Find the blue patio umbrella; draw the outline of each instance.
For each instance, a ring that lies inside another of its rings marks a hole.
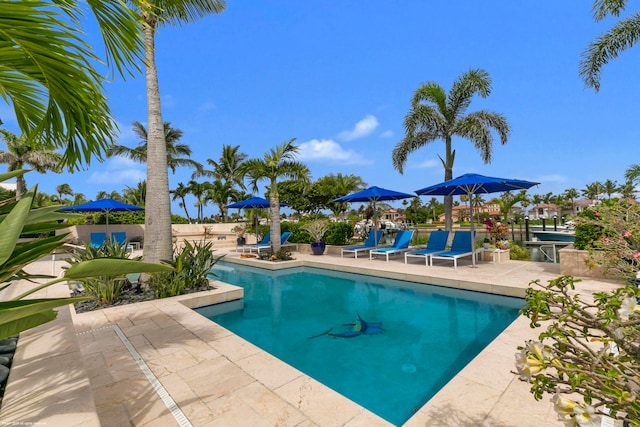
[[[468,195],[471,202],[473,194],[484,194],[526,189],[539,184],[538,182],[534,182],[522,180],[492,177],[476,174],[465,174],[453,179],[415,191],[420,195],[437,195],[441,196]],[[474,234],[474,229],[472,203],[470,203],[470,225],[472,239]],[[472,260],[473,266],[475,266],[475,246],[472,241],[472,249],[473,253]]]
[[[254,197],[236,202],[230,204],[226,206],[227,208],[240,209],[245,209],[252,208],[250,209],[263,208],[268,208],[270,205],[270,201],[266,199],[260,197],[254,196]],[[255,214],[256,236],[257,234],[258,226],[258,218]],[[285,203],[280,203],[280,207],[289,206]]]
[[[108,232],[109,218],[108,216],[109,212],[126,211],[140,211],[145,209],[141,207],[120,202],[114,199],[104,198],[105,199],[100,199],[93,202],[61,208],[60,211],[73,212],[103,212],[106,216],[106,232]]]
[[[373,186],[368,188],[333,200],[335,202],[343,203],[362,202],[367,202],[372,203],[374,214],[374,230],[377,231],[377,225],[376,202],[381,201],[401,200],[403,199],[416,197],[415,195],[404,193],[382,188],[375,186]],[[375,246],[379,243],[375,240]]]

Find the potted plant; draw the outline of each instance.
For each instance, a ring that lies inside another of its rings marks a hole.
[[[302,226],[302,229],[308,233],[314,241],[311,244],[312,253],[315,255],[323,255],[325,248],[325,244],[323,240],[324,236],[328,230],[328,220],[314,220]]]
[[[485,249],[489,249],[491,241],[492,240],[488,237],[485,237],[483,241],[483,248]]]
[[[238,224],[232,228],[231,231],[236,235],[237,241],[237,246],[241,246],[246,244],[246,236],[245,238],[246,229],[244,224]]]

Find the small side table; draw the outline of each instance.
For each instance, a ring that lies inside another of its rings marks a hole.
[[[480,248],[476,250],[480,253],[482,262],[483,260],[484,262],[484,256],[485,252],[489,252],[492,253],[492,263],[496,264],[496,258],[498,263],[502,263],[502,258],[501,260],[502,254],[506,253],[508,257],[509,255],[509,249],[504,249],[490,248],[486,249],[484,248]]]

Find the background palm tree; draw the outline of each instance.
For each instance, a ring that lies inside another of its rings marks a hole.
[[[82,163],[89,164],[92,156],[101,157],[119,131],[102,90],[104,82],[111,81],[115,70],[122,76],[139,70],[143,59],[143,40],[140,33],[139,17],[121,2],[67,0],[63,2],[2,2],[0,17],[0,54],[3,71],[0,75],[0,92],[12,107],[22,134],[39,149],[64,148],[63,162],[70,170],[79,169]],[[94,49],[83,39],[86,33],[82,27],[87,21],[79,17],[89,15],[96,19],[105,46],[105,61],[101,60]],[[93,64],[106,63],[112,73],[96,70]]]
[[[482,110],[465,114],[475,94],[485,98],[491,93],[491,81],[487,72],[480,69],[472,69],[461,76],[455,81],[448,95],[439,84],[432,82],[421,85],[413,95],[411,109],[404,119],[405,137],[394,148],[392,158],[394,168],[402,173],[409,154],[425,145],[440,139],[445,141],[445,158],[439,157],[444,168],[444,180],[453,179],[453,166],[456,152],[452,148],[452,138],[458,136],[470,140],[479,151],[484,163],[490,163],[492,156],[493,140],[492,129],[497,132],[503,145],[507,142],[510,131],[509,124],[504,116],[496,112]],[[452,230],[452,211],[453,201],[452,196],[444,196],[445,212],[445,229]]]
[[[62,161],[62,155],[52,150],[28,142],[24,136],[19,137],[13,133],[4,129],[0,129],[0,137],[7,147],[7,150],[0,150],[0,162],[8,165],[8,171],[12,171],[22,169],[26,166],[35,170],[41,173],[48,171],[61,172],[60,165]],[[16,199],[20,199],[27,189],[24,175],[19,175],[16,179]]]
[[[192,222],[187,209],[186,204],[185,197],[190,194],[190,190],[188,186],[186,186],[182,183],[179,183],[175,189],[171,191],[173,201],[180,199],[179,206],[183,208],[185,212],[186,217],[188,221],[188,224]]]
[[[212,188],[212,184],[208,182],[198,182],[192,179],[188,184],[189,191],[196,199],[195,205],[197,208],[197,222],[202,223],[204,216],[203,212],[205,207],[209,200],[207,197],[208,195],[208,191]]]
[[[259,192],[258,183],[263,180],[268,180],[267,189],[268,198],[270,199],[271,245],[274,252],[278,252],[280,249],[281,230],[280,223],[280,206],[278,190],[278,180],[282,178],[298,180],[308,183],[310,172],[307,166],[295,160],[295,157],[298,151],[298,147],[294,145],[295,137],[264,154],[263,159],[251,159],[246,161],[243,166],[244,171],[250,179],[250,185],[255,192]]]
[[[239,152],[240,146],[223,145],[222,154],[218,161],[211,159],[207,159],[207,163],[213,168],[210,170],[200,169],[193,174],[192,179],[203,176],[221,180],[224,182],[228,182],[238,187],[243,190],[245,189],[244,180],[245,175],[243,174],[242,163],[247,159],[248,154]]]
[[[640,164],[634,164],[625,170],[625,180],[630,181],[631,181],[636,184],[640,184]]]
[[[142,27],[146,57],[146,78],[148,115],[147,180],[148,194],[153,195],[153,202],[146,205],[145,214],[144,257],[146,261],[158,263],[163,260],[172,258],[171,225],[171,213],[166,145],[164,133],[157,68],[155,58],[155,34],[158,27],[166,24],[179,25],[190,22],[208,15],[222,12],[225,7],[224,1],[219,0],[133,0],[134,6],[137,6],[144,23]]]
[[[65,204],[65,200],[63,199],[63,195],[67,195],[71,196],[75,195],[69,184],[65,183],[64,183],[57,186],[56,187],[56,191],[59,197],[59,201],[58,199],[59,204]]]
[[[230,181],[224,181],[220,179],[217,179],[212,182],[207,194],[207,199],[211,201],[216,204],[220,212],[222,222],[225,222],[227,209],[226,206],[229,202],[232,196],[235,192]]]
[[[582,56],[579,73],[587,86],[594,88],[596,92],[600,89],[600,75],[603,66],[640,40],[640,14],[634,13],[616,24],[608,31],[596,38],[589,46]],[[594,18],[597,23],[610,15],[618,17],[625,8],[628,0],[596,0],[593,4]]]
[[[616,193],[618,191],[619,187],[616,181],[608,179],[603,183],[603,193],[607,195],[607,199],[611,199],[612,194]]]
[[[575,214],[575,199],[579,198],[579,193],[577,189],[573,188],[569,188],[564,191],[564,196],[571,201],[571,206],[572,214]]]
[[[119,201],[123,201],[123,197],[122,196],[117,190],[113,190],[110,194],[105,191],[101,190],[96,195],[96,200],[98,200],[108,198]]]
[[[167,157],[166,159],[167,167],[171,169],[172,173],[175,173],[177,167],[192,167],[201,170],[203,166],[198,162],[190,159],[192,152],[191,148],[186,144],[177,143],[183,135],[183,130],[172,128],[170,122],[164,122],[164,129]],[[114,145],[108,151],[108,156],[118,155],[123,156],[140,163],[147,163],[148,134],[146,129],[142,123],[136,121],[132,123],[134,133],[138,136],[141,141],[137,147],[131,148],[120,145]]]
[[[139,181],[136,187],[131,187],[127,186],[123,192],[123,201],[129,204],[141,207],[145,207],[146,195],[146,180],[141,180],[143,181]]]
[[[597,181],[592,183],[586,185],[586,186],[581,192],[584,197],[594,200],[598,200],[600,195],[604,192],[603,184]]]

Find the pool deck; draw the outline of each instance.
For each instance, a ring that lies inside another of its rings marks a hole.
[[[71,307],[62,307],[56,320],[21,334],[0,414],[0,425],[37,424],[51,426],[301,426],[389,426],[387,422],[297,370],[194,312],[190,308],[239,298],[243,290],[217,281],[217,289],[202,293],[116,307],[77,315]],[[529,328],[528,319],[521,317],[516,320],[410,419],[404,426],[530,426],[540,427],[565,425],[557,420],[548,396],[538,403],[529,392],[529,385],[520,381],[512,372],[516,347],[528,339],[535,339],[541,330]],[[521,297],[531,281],[537,279],[544,283],[560,275],[558,264],[511,261],[504,263],[480,262],[475,269],[464,259],[455,270],[450,263],[427,267],[416,259],[407,264],[399,256],[391,261],[345,258],[330,255],[316,256],[295,252],[296,262],[276,263],[240,258],[237,252],[228,252],[227,260],[274,268],[290,265],[307,265]],[[585,278],[576,287],[582,295],[615,288],[616,283]],[[50,259],[30,265],[31,271],[46,273],[59,272],[60,262],[53,269]],[[41,291],[33,297],[65,296],[67,286],[59,285]],[[7,299],[32,285],[18,282],[0,295],[0,299]]]

